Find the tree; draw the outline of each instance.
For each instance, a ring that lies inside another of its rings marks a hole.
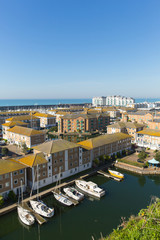
[[[99,164],[99,159],[97,158],[93,160],[93,162],[97,167]]]
[[[8,153],[8,148],[4,147],[3,149],[2,147],[1,153],[2,151],[2,155],[6,156]]]
[[[26,154],[28,149],[28,148],[25,142],[24,144],[23,142],[22,147],[22,152]]]
[[[143,150],[138,154],[138,158],[142,161],[144,161],[144,160],[147,156],[146,152]]]
[[[156,153],[154,157],[157,161],[160,161],[160,152],[159,151],[157,152]]]

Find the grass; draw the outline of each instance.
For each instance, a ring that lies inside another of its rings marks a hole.
[[[125,158],[120,158],[122,159],[117,159],[119,163],[120,162],[124,163],[134,166],[141,167],[141,168],[146,166],[146,163],[141,163],[136,161],[132,161]]]

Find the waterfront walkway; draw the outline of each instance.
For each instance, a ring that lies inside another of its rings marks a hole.
[[[148,167],[150,168],[142,168],[128,164],[120,162],[116,163],[115,162],[115,167],[116,167],[129,171],[143,175],[160,175],[160,168]]]

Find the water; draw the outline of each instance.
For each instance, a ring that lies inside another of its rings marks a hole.
[[[92,103],[92,99],[88,98],[86,99],[0,99],[0,106],[15,106],[32,105],[50,105],[67,104],[75,104]],[[138,103],[146,101],[151,102],[160,101],[160,98],[139,98],[135,99],[135,102]]]
[[[55,216],[42,226],[36,224],[28,229],[19,222],[16,211],[0,218],[0,240],[29,240],[27,239],[35,240],[45,240],[49,239],[62,240],[91,240],[91,235],[96,239],[100,239],[100,232],[104,236],[112,231],[120,222],[121,217],[128,217],[132,214],[137,214],[141,208],[145,208],[150,202],[152,196],[156,196],[160,197],[160,177],[156,176],[142,176],[131,174],[125,171],[125,180],[122,182],[118,182],[111,180],[99,175],[93,177],[87,180],[92,180],[106,190],[106,195],[100,200],[94,200],[90,198],[85,198],[85,200],[77,206],[69,208],[60,206],[54,199],[52,194],[44,199],[44,201],[51,206],[55,206]]]

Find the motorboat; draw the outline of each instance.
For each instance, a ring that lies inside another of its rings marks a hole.
[[[62,204],[67,206],[71,206],[73,204],[68,198],[68,197],[63,194],[59,191],[53,191],[54,196],[56,200],[60,202]]]
[[[40,215],[44,217],[48,217],[49,218],[53,216],[54,214],[54,208],[49,208],[46,204],[41,201],[30,200],[30,204],[33,210]]]
[[[66,194],[68,196],[78,201],[80,201],[84,198],[84,194],[83,194],[78,191],[73,187],[66,187],[68,188],[63,188],[63,190]]]
[[[34,224],[35,220],[35,219],[31,213],[30,212],[19,205],[18,204],[17,209],[18,215],[20,219],[22,222],[23,223],[26,225],[30,226]]]
[[[75,180],[75,183],[77,187],[85,193],[92,196],[100,198],[101,197],[105,195],[105,191],[103,189],[99,188],[97,184],[93,182],[89,181],[89,182],[82,180]]]
[[[113,170],[108,170],[111,175],[120,179],[123,179],[124,177],[125,176],[117,171]]]

